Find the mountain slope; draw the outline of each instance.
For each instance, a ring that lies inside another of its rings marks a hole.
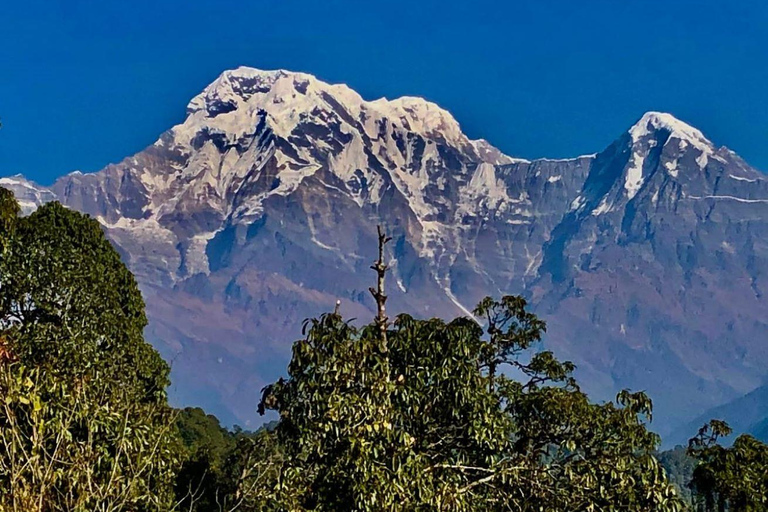
[[[730,425],[734,432],[731,440],[742,433],[748,433],[763,441],[768,443],[768,384],[765,384],[745,395],[727,403],[708,410],[690,422],[675,430],[668,441],[683,444],[703,425],[713,419],[725,420]]]
[[[409,311],[421,316],[466,314],[483,295],[525,294],[550,325],[546,345],[577,363],[587,391],[606,400],[621,387],[650,390],[657,405],[657,428],[665,433],[707,410],[752,390],[765,378],[768,358],[765,287],[768,181],[731,151],[717,147],[699,131],[667,114],[649,113],[602,153],[572,159],[527,161],[508,157],[485,141],[467,139],[451,114],[420,98],[366,101],[346,86],[325,84],[308,74],[241,68],[226,72],[189,103],[186,120],[165,133],[149,148],[97,173],[65,175],[48,189],[9,184],[29,202],[56,199],[98,218],[141,283],[148,304],[149,336],[173,365],[174,395],[179,402],[203,405],[230,423],[252,421],[261,386],[282,374],[302,319],[330,310],[339,297],[346,317],[371,318],[368,293],[375,224],[382,221],[393,236],[390,311]]]
[[[768,181],[729,150],[716,147],[699,132],[666,114],[649,113],[609,148],[596,157],[590,176],[545,248],[539,282],[532,286],[544,317],[563,323],[574,335],[568,338],[568,355],[580,355],[597,366],[597,371],[610,366],[610,379],[636,389],[647,389],[656,399],[663,417],[676,423],[693,414],[706,401],[721,403],[759,385],[768,351],[765,308],[766,273],[766,220],[768,216]],[[679,396],[678,401],[662,398],[669,392]]]

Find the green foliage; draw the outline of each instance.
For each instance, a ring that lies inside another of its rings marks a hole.
[[[190,454],[208,453],[213,464],[217,468],[221,467],[236,445],[235,434],[223,427],[215,416],[207,414],[200,408],[189,407],[179,411],[176,421],[180,437],[185,447]]]
[[[4,233],[8,234],[12,231],[21,212],[20,207],[13,194],[10,190],[0,187],[0,233]]]
[[[621,392],[615,404],[592,404],[570,376],[574,365],[559,362],[551,353],[531,351],[545,329],[544,323],[528,312],[523,298],[506,296],[500,303],[486,298],[475,311],[488,322],[486,332],[474,321],[463,317],[448,323],[438,319],[418,320],[402,314],[387,333],[388,346],[383,348],[377,323],[357,330],[334,313],[306,323],[306,338],[295,343],[288,377],[265,389],[261,407],[278,411],[280,419],[266,465],[238,484],[262,510],[550,510],[555,511],[682,510],[683,505],[653,454],[659,438],[645,429],[644,421],[650,418],[651,402],[643,393]],[[506,369],[523,376],[519,381],[508,378]]]
[[[700,462],[694,471],[692,483],[697,509],[704,512],[726,511],[733,512],[768,512],[768,446],[749,435],[740,435],[729,449],[718,444],[719,439],[732,433],[730,427],[722,421],[713,420],[699,430],[698,435],[689,441],[689,454]]]
[[[681,497],[685,500],[687,504],[691,504],[692,500],[690,485],[693,475],[695,469],[698,464],[697,460],[687,454],[687,448],[679,445],[672,449],[659,453],[657,457],[667,473],[669,479],[676,487]]]
[[[98,222],[55,203],[49,203],[28,217],[18,219],[1,266],[0,318],[8,328],[4,334],[13,341],[16,356],[30,365],[44,367],[56,373],[69,373],[71,378],[87,376],[99,380],[117,394],[131,393],[133,398],[143,402],[164,401],[169,369],[157,352],[143,340],[143,330],[147,323],[143,300],[134,279],[102,232]]]
[[[186,457],[176,477],[175,489],[177,501],[181,510],[200,511],[217,510],[219,503],[225,504],[228,496],[232,491],[227,466],[228,459],[232,457],[238,443],[235,434],[222,427],[215,416],[207,415],[201,408],[187,408],[179,412],[176,421],[180,437],[185,447]]]
[[[50,511],[167,510],[173,506],[172,486],[179,447],[165,393],[169,369],[154,349],[144,341],[142,332],[146,324],[144,304],[135,281],[94,220],[51,202],[27,217],[18,217],[18,208],[9,202],[7,191],[0,191],[1,244],[0,273],[0,337],[3,356],[0,367],[0,510]]]
[[[231,431],[223,428],[215,416],[206,414],[201,408],[187,408],[179,412],[176,421],[179,433],[185,449],[185,459],[176,477],[175,486],[178,510],[193,512],[248,510],[261,510],[261,504],[253,501],[252,492],[247,492],[246,481],[253,483],[257,474],[276,474],[272,467],[275,462],[276,445],[268,425],[255,432],[246,432],[237,427]]]

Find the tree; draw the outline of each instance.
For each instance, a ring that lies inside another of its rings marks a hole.
[[[0,187],[0,233],[5,233],[7,237],[13,230],[16,222],[21,212],[21,209],[13,194],[10,190]]]
[[[677,445],[672,449],[659,453],[657,457],[667,473],[667,477],[675,486],[678,492],[689,506],[692,501],[692,496],[690,486],[694,470],[698,464],[697,460],[687,454],[687,447],[681,445]]]
[[[224,428],[216,417],[205,413],[202,409],[189,407],[179,412],[176,420],[180,436],[186,451],[186,456],[176,478],[175,486],[177,501],[180,510],[205,512],[223,510],[230,510],[234,497],[236,479],[232,468],[236,461],[236,454],[245,450],[249,446],[240,442],[242,438],[246,438],[250,435],[239,430],[232,432]]]
[[[5,354],[0,369],[0,510],[50,511],[167,510],[173,506],[173,475],[178,457],[178,444],[171,412],[166,400],[169,368],[142,336],[146,323],[144,304],[135,281],[94,220],[51,202],[27,217],[19,217],[19,207],[8,192],[0,188],[0,337]]]
[[[688,454],[699,461],[699,465],[694,469],[691,485],[695,498],[696,509],[703,512],[761,512],[768,511],[768,446],[749,435],[740,435],[729,449],[724,447],[717,442],[723,437],[730,435],[732,430],[725,422],[713,420],[701,428],[696,436],[689,441]]]
[[[358,329],[334,313],[304,323],[304,339],[295,342],[287,377],[264,389],[261,410],[275,409],[280,417],[268,454],[269,462],[254,466],[254,478],[242,478],[237,486],[261,510],[372,510],[669,511],[683,510],[682,503],[653,454],[660,439],[644,427],[651,414],[651,401],[642,393],[621,392],[616,403],[592,404],[572,377],[573,364],[559,362],[551,352],[532,350],[545,330],[545,324],[529,312],[524,298],[510,296],[498,301],[488,298],[479,303],[474,315],[485,319],[485,330],[471,318],[418,320],[402,314],[389,326],[384,310],[382,247],[387,240],[380,231],[380,259],[372,267],[380,277],[378,289],[371,289],[380,311],[372,324]]]

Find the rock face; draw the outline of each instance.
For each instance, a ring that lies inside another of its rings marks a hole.
[[[525,160],[510,158],[483,140],[468,140],[450,113],[420,98],[366,101],[346,86],[326,84],[308,74],[241,68],[226,72],[189,103],[186,121],[165,133],[148,149],[94,174],[69,174],[46,190],[17,177],[0,182],[19,193],[27,208],[53,198],[99,219],[142,285],[151,321],[148,336],[172,363],[175,401],[202,405],[229,423],[253,424],[261,387],[283,373],[303,319],[330,310],[340,298],[345,316],[368,320],[373,305],[367,290],[374,276],[368,268],[375,253],[375,223],[382,222],[391,234],[390,312],[448,316],[466,314],[483,295],[525,294],[550,325],[546,345],[577,364],[586,389],[602,400],[624,387],[649,390],[657,403],[656,429],[664,433],[712,407],[757,388],[768,372],[768,317],[765,313],[768,260],[768,180],[726,148],[717,148],[697,130],[667,114],[649,113],[602,153],[565,160]]]

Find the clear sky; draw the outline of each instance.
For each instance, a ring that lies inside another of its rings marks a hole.
[[[44,184],[71,170],[93,171],[142,149],[183,118],[185,103],[224,69],[245,65],[267,69],[282,68],[312,73],[327,81],[347,83],[367,98],[421,95],[452,111],[470,137],[484,137],[510,155],[525,157],[567,157],[601,150],[648,110],[668,111],[702,129],[714,142],[729,146],[761,170],[768,170],[768,2],[745,0],[647,0],[403,1],[373,2],[365,0],[155,1],[5,0],[0,11],[0,175],[22,173]]]

